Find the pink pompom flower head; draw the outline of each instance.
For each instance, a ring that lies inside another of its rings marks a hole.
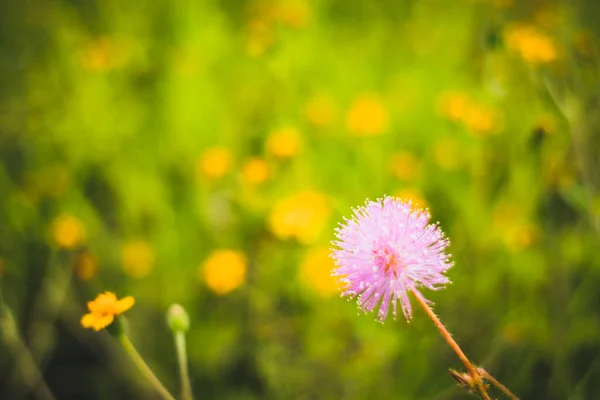
[[[387,317],[391,303],[393,307],[393,314],[396,319],[396,308],[398,300],[408,322],[412,316],[412,310],[408,295],[409,291],[425,300],[418,287],[425,287],[431,290],[441,289],[451,281],[443,274],[453,265],[446,251],[449,241],[437,225],[429,223],[430,216],[427,210],[415,208],[411,202],[387,196],[375,201],[367,201],[365,205],[354,210],[352,219],[345,219],[336,230],[336,239],[331,243],[338,248],[331,250],[336,266],[332,273],[343,286],[342,296],[352,299],[358,296],[358,307],[364,312],[371,312],[379,305],[377,320],[382,323]]]

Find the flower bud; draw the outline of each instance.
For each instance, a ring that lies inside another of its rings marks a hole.
[[[188,314],[182,306],[178,304],[172,304],[167,313],[167,323],[171,330],[176,333],[179,332],[184,332],[188,331],[190,323]]]

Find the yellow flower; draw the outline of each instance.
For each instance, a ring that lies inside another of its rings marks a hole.
[[[412,189],[403,189],[396,193],[395,197],[396,197],[402,200],[409,200],[412,202],[413,208],[418,208],[423,209],[428,207],[428,203],[418,190]]]
[[[77,255],[75,262],[75,272],[77,276],[80,280],[87,281],[91,279],[96,273],[98,268],[96,262],[94,258],[91,254],[85,252]]]
[[[320,95],[309,99],[305,107],[305,115],[309,123],[318,128],[327,128],[331,126],[337,115],[337,108],[332,98],[324,95]]]
[[[497,125],[497,118],[494,111],[484,106],[473,104],[467,110],[463,118],[463,122],[466,127],[473,135],[478,136],[484,135],[490,133]]]
[[[154,266],[155,260],[154,252],[150,245],[144,241],[139,239],[128,241],[123,247],[121,255],[122,267],[127,274],[134,278],[139,279],[147,277],[151,272]]]
[[[351,105],[347,116],[346,123],[348,129],[353,135],[364,136],[377,135],[385,132],[388,127],[388,113],[379,96],[373,93],[367,93],[357,97]]]
[[[420,164],[416,157],[410,153],[406,152],[401,152],[394,155],[391,159],[390,163],[390,167],[395,176],[400,179],[407,181],[412,181],[418,178],[420,171]]]
[[[522,25],[517,25],[508,28],[505,37],[505,41],[509,49],[519,54],[526,62],[534,64],[551,62],[558,58],[558,52],[554,43],[550,38],[539,31],[534,26]]]
[[[52,236],[57,245],[63,248],[72,249],[78,246],[84,241],[85,233],[84,227],[81,221],[74,216],[65,214],[55,219],[52,223]]]
[[[95,300],[88,302],[87,305],[89,312],[82,317],[81,322],[82,326],[86,328],[93,328],[96,332],[108,326],[114,321],[115,317],[123,313],[128,310],[134,305],[135,301],[132,296],[127,296],[120,300],[118,300],[115,294],[111,292],[105,292],[98,295]]]
[[[215,251],[205,260],[200,269],[201,275],[207,285],[211,290],[220,295],[224,295],[229,293],[241,286],[245,280],[247,268],[247,258],[243,253],[237,250],[220,249]]]
[[[298,154],[302,149],[302,144],[300,132],[296,129],[291,127],[285,127],[271,133],[267,139],[266,146],[267,152],[275,156],[282,158],[289,158]]]
[[[443,92],[439,97],[437,103],[438,113],[452,121],[460,121],[464,118],[472,103],[470,96],[467,93],[459,91]]]
[[[277,202],[271,212],[268,220],[268,224],[270,229],[274,235],[281,239],[294,238],[304,244],[313,242],[319,238],[327,222],[330,212],[326,199],[322,194],[312,191],[303,191]]]
[[[460,146],[457,140],[452,138],[442,138],[435,142],[434,147],[434,158],[437,165],[441,168],[447,170],[451,170],[456,168],[460,165],[462,158],[460,154]]]
[[[253,185],[258,185],[266,181],[270,174],[269,167],[267,163],[263,159],[259,158],[250,158],[242,167],[241,175],[243,181],[248,184]]]
[[[92,71],[103,72],[118,68],[122,66],[126,63],[128,56],[128,51],[127,47],[111,38],[105,37],[101,37],[90,40],[85,46],[80,56],[80,63],[83,69]]]
[[[232,166],[232,156],[230,150],[225,147],[213,147],[204,151],[201,155],[198,160],[196,172],[199,179],[206,177],[207,178],[216,180],[221,178],[229,172]]]
[[[252,21],[247,25],[246,30],[245,47],[246,53],[253,57],[257,57],[262,55],[274,44],[274,36],[271,27],[264,21],[257,19]]]
[[[293,28],[300,28],[305,26],[309,22],[310,16],[310,11],[306,2],[297,0],[287,0],[282,2],[273,10],[275,18],[281,22]]]
[[[339,287],[335,278],[331,276],[331,272],[335,266],[329,254],[330,250],[325,247],[318,247],[307,252],[302,262],[300,270],[302,281],[309,286],[319,294],[324,297],[328,296],[339,291]]]

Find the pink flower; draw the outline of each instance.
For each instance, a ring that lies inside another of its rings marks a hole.
[[[377,316],[378,321],[383,322],[386,318],[391,304],[393,304],[393,314],[396,319],[396,305],[399,300],[406,319],[410,320],[412,311],[408,295],[408,290],[423,298],[418,288],[422,286],[435,291],[451,281],[443,274],[453,265],[445,251],[450,243],[436,224],[429,224],[430,214],[425,210],[414,208],[411,203],[387,196],[376,201],[367,201],[365,206],[355,209],[352,219],[346,219],[336,230],[337,240],[332,242],[338,248],[331,251],[336,267],[332,273],[344,287],[342,295],[352,299],[358,296],[358,307],[364,312],[371,312],[379,305]]]

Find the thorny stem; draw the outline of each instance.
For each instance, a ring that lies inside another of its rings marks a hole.
[[[420,305],[424,310],[450,346],[454,351],[465,366],[469,374],[472,378],[476,389],[479,395],[485,400],[491,400],[484,386],[478,371],[468,359],[451,335],[440,320],[435,314],[431,308],[420,295],[420,294],[411,289],[411,291],[416,298]]]
[[[120,334],[118,337],[121,343],[128,354],[144,376],[152,385],[164,400],[175,400],[175,399],[162,384],[158,378],[154,374],[150,368],[145,362],[135,348],[132,343],[129,339],[125,334]]]
[[[519,400],[519,398],[512,393],[508,388],[498,381],[491,375],[485,370],[482,368],[478,368],[477,370],[480,375],[481,376],[485,379],[489,381],[501,391],[508,397],[512,400]]]

